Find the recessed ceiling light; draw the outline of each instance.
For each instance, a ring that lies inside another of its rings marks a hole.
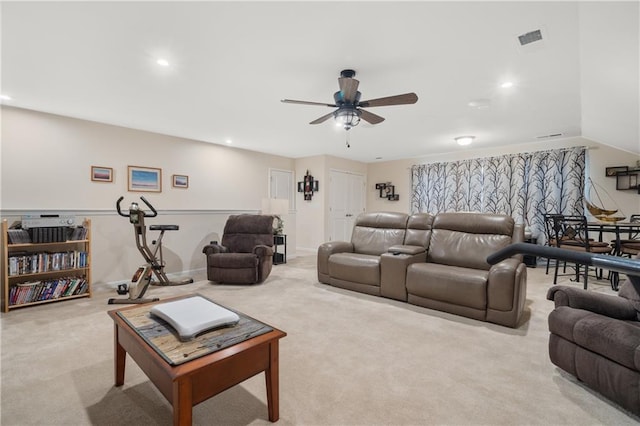
[[[0,100],[12,100],[12,98],[10,96],[6,95],[0,95]]]
[[[158,58],[156,62],[157,64],[164,67],[168,67],[169,65],[169,61],[163,58]]]
[[[225,143],[229,145],[233,143],[231,139],[227,139],[226,138]]]
[[[475,138],[475,136],[460,136],[453,139],[459,144],[459,145],[464,146],[471,144]]]
[[[513,87],[514,83],[510,81],[505,81],[507,82],[503,82],[500,86],[502,88],[509,88]]]

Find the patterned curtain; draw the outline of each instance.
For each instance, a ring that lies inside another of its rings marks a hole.
[[[510,215],[515,219],[516,223],[523,223],[531,229],[533,235],[544,236],[544,222],[543,215],[548,212],[575,215],[584,215],[583,198],[585,177],[586,147],[574,147],[563,149],[533,152],[442,163],[432,163],[412,166],[412,192],[411,213],[424,212],[434,213],[452,211],[462,211],[500,213]]]

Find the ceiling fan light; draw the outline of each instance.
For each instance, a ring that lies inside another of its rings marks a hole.
[[[454,139],[459,145],[463,146],[470,145],[473,141],[475,138],[475,136],[459,136],[461,137],[457,137]]]
[[[348,130],[358,125],[360,121],[360,116],[361,112],[359,110],[350,108],[343,108],[345,109],[340,109],[335,112],[334,117],[337,126],[342,127],[346,130]]]

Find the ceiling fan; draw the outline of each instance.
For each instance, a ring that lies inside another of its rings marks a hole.
[[[359,81],[354,78],[356,71],[349,69],[341,71],[338,81],[340,90],[334,93],[334,104],[315,102],[284,99],[281,102],[288,103],[310,105],[316,105],[337,108],[336,110],[310,122],[310,124],[320,124],[334,116],[337,125],[347,130],[358,125],[361,119],[371,124],[378,124],[385,120],[383,117],[372,113],[362,108],[396,105],[413,104],[417,102],[418,98],[415,92],[363,101],[360,100],[361,94],[358,90]]]

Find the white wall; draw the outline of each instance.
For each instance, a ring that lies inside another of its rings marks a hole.
[[[369,164],[368,169],[369,186],[372,187],[375,182],[384,182],[391,181],[396,187],[396,192],[400,194],[400,201],[394,202],[379,198],[378,192],[370,188],[367,200],[367,211],[378,211],[382,210],[406,212],[410,212],[410,186],[411,174],[410,169],[412,165],[439,162],[457,161],[467,159],[502,155],[523,152],[528,152],[574,146],[589,146],[587,172],[596,184],[604,188],[627,216],[634,213],[640,213],[640,195],[635,191],[617,191],[615,179],[605,177],[605,167],[625,165],[635,167],[636,161],[640,160],[639,156],[582,138],[568,138],[544,142],[514,145],[491,149],[487,149],[480,146],[471,149],[463,147],[455,147],[450,153],[403,160],[374,163]]]
[[[631,152],[640,152],[640,130],[639,126],[640,106],[638,102],[640,89],[640,5],[639,1],[627,2],[616,2],[615,6],[608,2],[594,2],[588,1],[579,3],[580,41],[580,70],[582,135],[600,143],[617,146]]]
[[[26,213],[51,213],[74,214],[92,219],[92,277],[95,284],[129,279],[134,270],[143,260],[135,246],[133,230],[127,219],[116,215],[115,206],[116,199],[124,195],[123,208],[143,194],[159,211],[159,217],[147,220],[147,224],[178,224],[181,230],[165,233],[164,244],[168,272],[205,268],[202,246],[215,238],[219,240],[227,216],[232,213],[260,211],[262,199],[268,196],[269,168],[294,170],[294,159],[237,149],[169,136],[15,108],[2,107],[1,215],[13,222]],[[162,168],[162,193],[127,192],[127,165]],[[91,182],[89,169],[93,165],[111,167],[114,171],[114,183]],[[171,174],[189,175],[189,189],[179,189],[171,187]],[[291,238],[295,242],[295,225],[286,231],[293,234]],[[295,246],[288,246],[289,255],[295,255]]]
[[[324,217],[325,207],[327,203],[328,186],[324,167],[326,160],[326,156],[315,156],[296,159],[296,165],[295,180],[297,189],[297,182],[303,181],[307,171],[318,181],[319,191],[314,193],[311,200],[304,200],[304,194],[296,191],[296,215],[298,219],[296,223],[296,228],[297,248],[307,253],[313,253],[322,242],[326,241],[324,238]]]
[[[73,213],[93,220],[93,279],[97,284],[128,279],[142,259],[135,247],[132,227],[126,219],[115,215],[115,200],[122,195],[126,197],[123,207],[143,194],[161,213],[147,224],[178,224],[180,231],[166,233],[165,242],[168,272],[196,270],[204,267],[203,245],[220,237],[227,215],[239,212],[258,212],[262,199],[267,197],[269,168],[295,170],[295,182],[301,181],[307,170],[319,181],[320,188],[311,201],[304,201],[301,193],[296,193],[296,210],[285,217],[285,231],[288,235],[288,255],[295,256],[297,249],[313,253],[328,237],[330,170],[337,170],[365,175],[368,211],[410,211],[410,165],[581,145],[589,146],[589,167],[591,178],[606,189],[627,215],[640,212],[640,195],[631,191],[615,191],[615,179],[604,177],[604,167],[623,165],[634,166],[640,157],[582,138],[575,138],[489,149],[479,146],[460,148],[456,146],[447,154],[368,164],[327,156],[292,159],[195,141],[15,108],[2,107],[0,216],[17,221],[23,213]],[[163,174],[163,191],[159,193],[127,192],[127,165],[160,167]],[[114,183],[97,183],[90,180],[90,165],[113,167]],[[401,200],[395,202],[380,198],[374,183],[389,181],[395,185]],[[188,190],[171,188],[171,174],[187,174],[190,178]]]

